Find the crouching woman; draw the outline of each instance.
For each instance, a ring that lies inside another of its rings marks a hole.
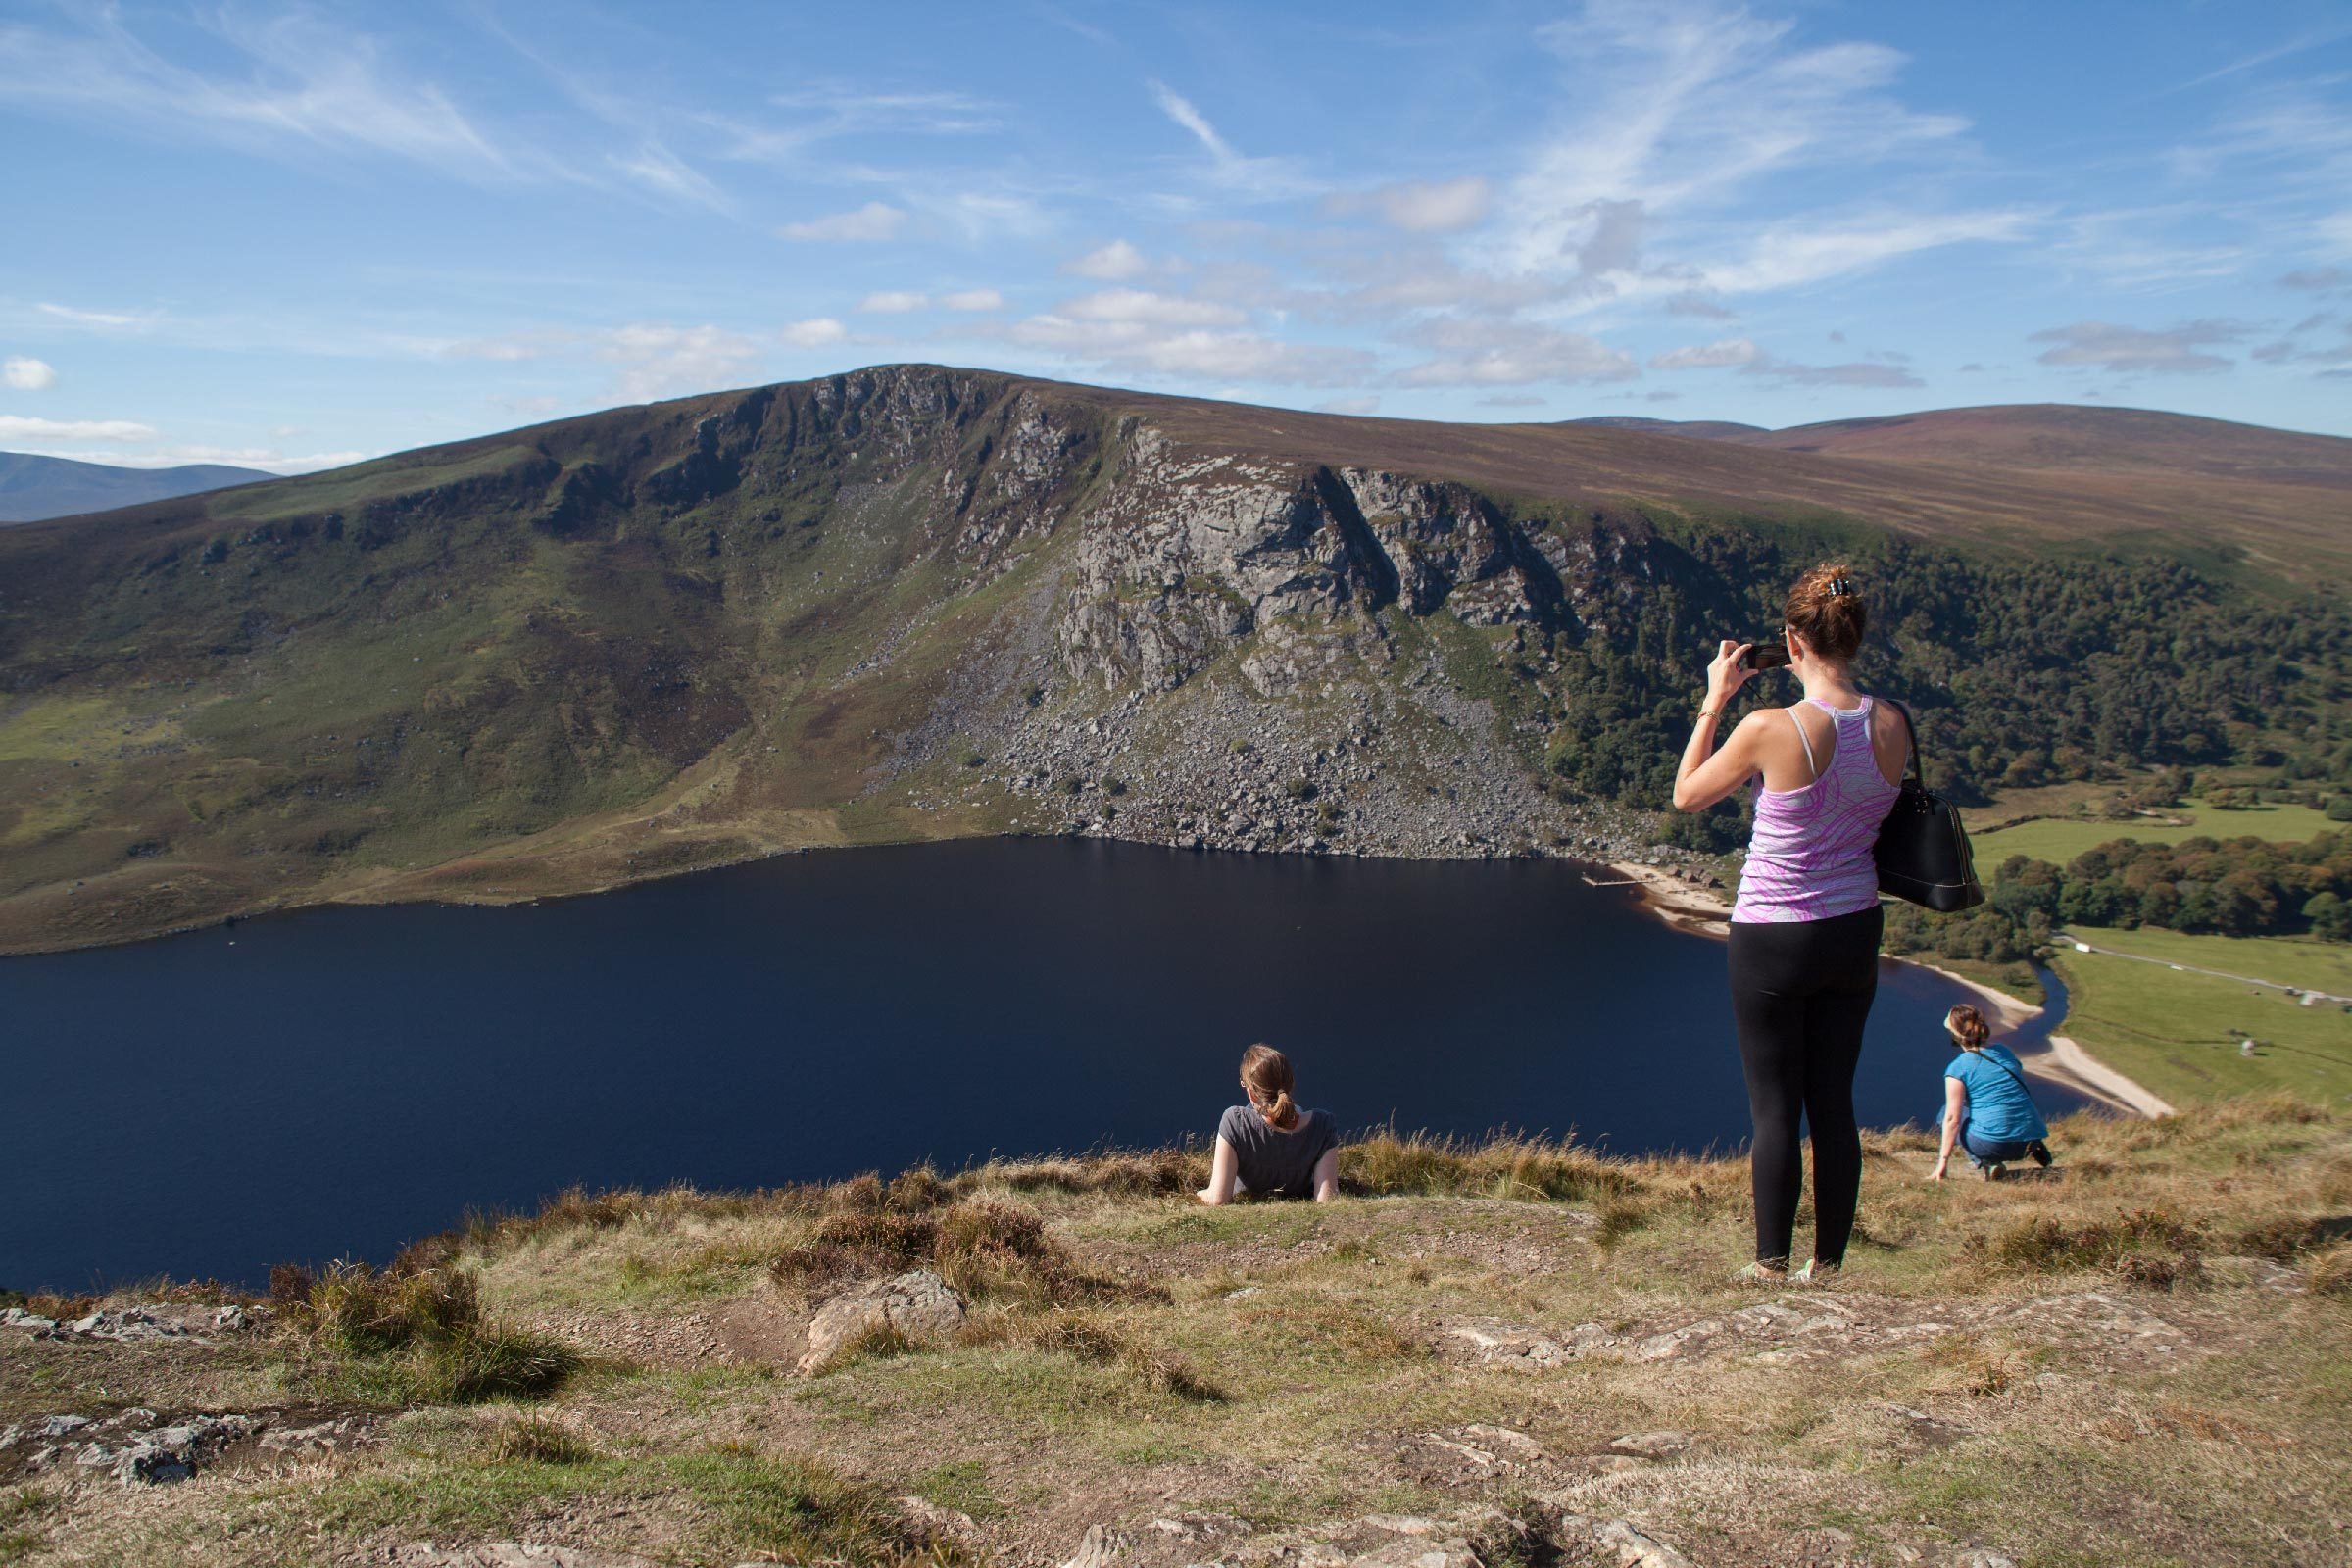
[[[2044,1142],[2048,1132],[2025,1082],[2020,1061],[2006,1047],[1989,1042],[1989,1025],[1978,1007],[1962,1004],[1948,1011],[1944,1025],[1959,1053],[1945,1068],[1945,1102],[1938,1158],[1930,1179],[1942,1181],[1954,1147],[1961,1148],[1988,1181],[2001,1178],[2009,1161],[2029,1157],[2046,1168],[2052,1159]]]
[[[1319,1202],[1336,1198],[1339,1144],[1335,1121],[1326,1110],[1303,1110],[1296,1103],[1294,1071],[1284,1054],[1265,1044],[1254,1044],[1244,1054],[1240,1076],[1249,1103],[1230,1107],[1221,1119],[1215,1143],[1210,1183],[1197,1195],[1202,1202],[1215,1206],[1229,1202],[1238,1191],[1267,1197],[1310,1198]]]

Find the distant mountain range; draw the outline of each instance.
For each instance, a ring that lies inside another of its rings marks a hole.
[[[2169,763],[2352,781],[2352,442],[2134,411],[1989,407],[1772,431],[1580,423],[1470,425],[1298,413],[923,366],[887,366],[815,380],[609,411],[314,474],[0,530],[0,951],[122,939],[224,914],[327,899],[509,899],[583,890],[795,847],[1021,830],[1233,847],[1453,856],[1570,851],[1596,858],[1721,847],[1737,820],[1657,817],[1716,638],[1769,634],[1793,572],[1832,552],[1855,561],[1874,616],[1865,682],[1912,702],[1933,775],[1964,793]]]
[[[267,471],[220,465],[195,465],[162,468],[135,468],[25,454],[0,452],[0,523],[18,523],[78,514],[277,478]]]

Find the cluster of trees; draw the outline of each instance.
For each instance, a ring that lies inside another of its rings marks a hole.
[[[1994,789],[2119,775],[2123,767],[2251,765],[2332,794],[2352,785],[2352,612],[2331,600],[2288,605],[2219,585],[2178,562],[2080,559],[2062,562],[1981,558],[1891,539],[1839,542],[1707,525],[1643,546],[1644,581],[1583,638],[1561,637],[1552,651],[1560,671],[1550,763],[1558,786],[1571,793],[1662,809],[1670,801],[1674,770],[1718,637],[1775,635],[1787,587],[1807,564],[1833,552],[1854,562],[1873,625],[1859,667],[1868,688],[1904,701],[1915,716],[1931,784],[1965,803],[1982,803]],[[1669,830],[1690,847],[1720,851],[1742,841],[1741,807],[1731,804]],[[1740,703],[1788,701],[1790,682],[1779,676],[1751,683]]]
[[[2328,832],[2302,844],[2278,844],[2252,837],[2224,841],[2201,837],[2173,845],[2120,839],[2086,851],[2063,868],[2017,855],[1996,871],[1987,902],[1998,913],[2023,926],[2036,921],[2112,927],[2160,926],[2185,932],[2247,936],[2311,930],[2336,940],[2352,939],[2345,900],[2352,897],[2352,833]]]
[[[1959,916],[1936,916],[1909,905],[1889,905],[1886,947],[1893,953],[1929,953],[1997,964],[2029,959],[2059,928],[2159,926],[2185,932],[2243,936],[2307,933],[2326,940],[2352,942],[2352,832],[2329,832],[2301,844],[2279,844],[2248,836],[2227,841],[2201,837],[2171,845],[2120,839],[2089,850],[2063,867],[2015,855],[1992,872],[1985,905]]]

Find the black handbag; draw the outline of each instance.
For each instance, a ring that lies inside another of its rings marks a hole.
[[[1957,912],[1984,904],[1985,896],[1973,868],[1973,853],[1958,810],[1925,787],[1916,734],[1909,712],[1901,704],[1889,703],[1903,718],[1909,740],[1909,759],[1897,799],[1879,831],[1874,853],[1880,891],[1942,913]]]

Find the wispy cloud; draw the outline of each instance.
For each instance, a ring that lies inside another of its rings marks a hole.
[[[1002,309],[1004,304],[1004,296],[994,288],[976,288],[947,292],[941,295],[938,302],[945,309],[957,312],[988,312]]]
[[[2028,341],[2054,345],[2037,357],[2040,363],[2055,366],[2091,366],[2110,371],[2167,374],[2207,373],[2229,369],[2235,362],[2204,351],[2205,346],[2241,341],[2251,329],[2235,321],[2201,319],[2157,331],[2098,321],[2082,321],[2033,333]]]
[[[1328,216],[1344,218],[1371,213],[1393,226],[1411,232],[1448,232],[1472,227],[1485,218],[1492,203],[1492,186],[1484,176],[1473,175],[1451,180],[1434,182],[1408,181],[1390,183],[1362,191],[1337,192],[1324,199],[1323,210]]]
[[[1897,51],[1862,41],[1798,46],[1790,23],[1765,20],[1741,8],[1678,1],[1590,0],[1578,15],[1545,28],[1542,36],[1578,89],[1566,97],[1574,106],[1549,132],[1510,190],[1507,228],[1511,258],[1520,267],[1551,267],[1582,249],[1598,218],[1597,203],[1638,201],[1650,214],[1673,215],[1740,192],[1765,173],[1820,165],[1867,165],[1955,140],[1969,127],[1961,116],[1913,112],[1887,92],[1905,62]]]
[[[0,441],[79,441],[131,442],[151,440],[157,435],[153,426],[136,421],[118,419],[60,420],[28,416],[0,415]]]
[[[97,330],[136,330],[151,327],[161,319],[160,314],[90,311],[47,302],[38,302],[35,309],[44,316],[70,325]]]
[[[1536,327],[1522,322],[1440,318],[1422,324],[1406,334],[1415,343],[1437,353],[1404,370],[1398,379],[1410,386],[1519,385],[1543,382],[1596,382],[1629,379],[1640,373],[1633,356],[1583,334]]]
[[[2003,241],[2019,237],[2030,223],[2030,215],[2015,211],[1983,211],[1936,215],[1882,214],[1830,224],[1815,220],[1775,224],[1752,239],[1743,258],[1707,268],[1700,273],[1704,287],[1725,294],[1756,293],[1800,286],[1863,270],[1916,252],[1963,243]]]
[[[738,205],[718,186],[659,142],[649,141],[628,154],[610,157],[610,165],[638,184],[674,203],[704,208],[716,213],[733,215]]]
[[[803,241],[831,242],[881,242],[894,238],[905,224],[906,215],[903,210],[879,201],[871,201],[857,209],[785,223],[779,231],[786,238]]]
[[[180,63],[142,39],[112,7],[78,13],[81,26],[53,28],[21,23],[0,27],[0,97],[20,107],[174,137],[194,136],[252,152],[275,155],[320,151],[363,151],[414,162],[476,182],[514,179],[544,160],[508,149],[433,84],[407,74],[387,60],[381,42],[296,11],[257,22],[237,13],[221,13],[211,22],[212,40],[234,61],[233,69],[209,74]]]
[[[596,350],[597,357],[616,367],[617,392],[627,400],[641,402],[759,381],[765,350],[749,335],[710,325],[687,327],[638,322],[603,334]]]
[[[1770,355],[1750,339],[1735,337],[1671,350],[1652,357],[1649,368],[1664,370],[1734,368],[1741,375],[1757,377],[1774,384],[1893,389],[1919,387],[1926,383],[1900,363],[1901,356],[1883,356],[1875,360],[1816,366]],[[1842,334],[1832,333],[1833,340],[1842,341]]]
[[[1209,156],[1209,182],[1235,195],[1262,197],[1289,197],[1306,193],[1310,189],[1292,159],[1246,156],[1233,147],[1192,101],[1156,79],[1146,83],[1155,103],[1166,117],[1192,135]]]
[[[1111,241],[1065,264],[1061,270],[1066,273],[1099,280],[1121,281],[1139,276],[1150,270],[1150,263],[1139,249],[1123,238]]]

